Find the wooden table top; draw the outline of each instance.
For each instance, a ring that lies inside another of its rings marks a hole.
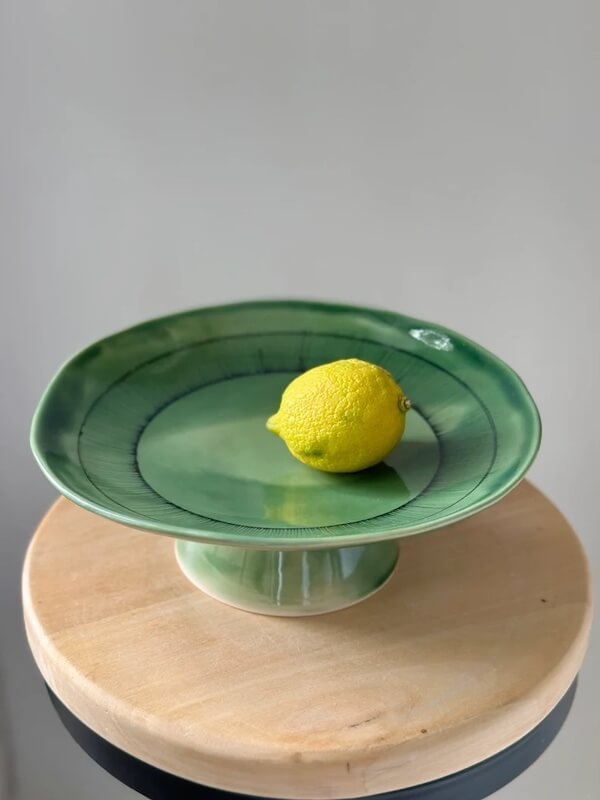
[[[31,541],[22,577],[25,619],[31,650],[45,680],[60,699],[86,725],[113,744],[148,763],[197,782],[248,794],[297,798],[338,798],[374,794],[427,782],[480,762],[521,738],[547,715],[574,681],[586,649],[591,618],[591,589],[587,561],[577,538],[558,510],[526,481],[495,506],[449,528],[403,540],[397,572],[384,589],[366,601],[348,609],[320,617],[287,618],[252,615],[223,605],[195,589],[178,570],[170,538],[135,531],[94,515],[61,498],[50,510]]]

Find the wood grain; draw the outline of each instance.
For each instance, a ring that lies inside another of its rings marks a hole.
[[[140,759],[191,780],[239,792],[288,798],[339,798],[379,793],[436,779],[483,760],[521,738],[553,708],[576,676],[586,649],[591,618],[590,581],[585,555],[575,535],[561,514],[532,486],[525,482],[494,507],[452,527],[402,541],[398,572],[383,590],[362,604],[327,616],[294,619],[254,616],[215,602],[190,585],[176,567],[171,539],[129,529],[91,514],[62,499],[51,508],[30,544],[23,575],[24,614],[30,647],[45,680],[67,707],[95,732]]]

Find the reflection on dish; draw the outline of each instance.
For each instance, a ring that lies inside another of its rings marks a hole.
[[[449,352],[453,350],[453,345],[449,337],[434,330],[430,329],[411,329],[409,332],[412,337],[431,348],[442,351]]]
[[[292,472],[276,484],[263,484],[263,517],[273,524],[293,526],[333,525],[365,516],[365,507],[376,515],[400,506],[410,499],[409,491],[400,476],[392,466],[382,463],[368,470],[349,474],[319,473],[319,483],[307,485],[298,471]]]

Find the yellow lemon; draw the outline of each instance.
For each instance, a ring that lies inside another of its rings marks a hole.
[[[406,413],[411,404],[388,371],[380,367],[358,359],[352,358],[321,365],[305,372],[290,383],[283,393],[279,410],[267,422],[267,428],[281,437],[294,457],[312,467],[329,472],[354,472],[373,466],[386,457],[399,441],[404,431]]]

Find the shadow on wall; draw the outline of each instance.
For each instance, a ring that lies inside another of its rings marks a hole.
[[[11,766],[14,762],[12,751],[12,742],[10,734],[8,708],[6,703],[4,674],[0,664],[0,800],[10,800],[15,797],[15,779],[14,772]]]

